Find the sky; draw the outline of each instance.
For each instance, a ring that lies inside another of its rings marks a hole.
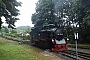
[[[36,8],[35,2],[36,4],[38,0],[16,0],[22,2],[23,3],[21,7],[18,7],[19,11],[20,9],[20,14],[21,15],[17,16],[20,20],[19,20],[15,23],[16,27],[21,26],[29,26],[33,27],[35,25],[32,24],[31,17],[32,15],[35,11],[35,6]]]

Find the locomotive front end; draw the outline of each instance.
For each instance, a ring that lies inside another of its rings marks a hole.
[[[54,48],[53,46],[52,51],[57,51],[58,52],[59,51],[63,51],[67,50],[68,46],[67,38],[64,33],[64,30],[60,29],[57,29],[55,32],[55,37],[56,38],[52,39],[52,43],[54,44]]]

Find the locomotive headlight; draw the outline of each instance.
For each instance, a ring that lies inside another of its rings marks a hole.
[[[54,42],[54,39],[52,39],[52,42]]]
[[[57,35],[59,35],[58,33]]]

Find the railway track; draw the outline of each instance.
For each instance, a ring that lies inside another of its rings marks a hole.
[[[79,49],[85,49],[90,50],[90,46],[78,46]],[[69,47],[73,48],[77,47],[74,45],[68,45]]]
[[[54,52],[52,53],[60,57],[60,55],[65,56],[63,58],[67,57],[66,58],[65,60],[68,59],[66,60],[70,59],[68,60],[76,60],[76,51],[70,50],[66,50],[68,51],[58,52],[59,53]],[[90,54],[81,52],[78,52],[78,60],[90,60]],[[5,37],[4,38],[6,39],[18,42],[20,44],[26,44],[31,45],[29,41],[22,40],[18,40]],[[53,52],[47,51],[50,53],[51,53]]]
[[[58,53],[69,58],[73,60],[77,59],[76,58],[76,51],[69,50],[62,52],[60,52]],[[90,60],[90,54],[81,52],[78,52],[78,60]]]

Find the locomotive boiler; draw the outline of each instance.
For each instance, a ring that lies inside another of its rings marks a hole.
[[[63,27],[56,26],[55,24],[48,24],[50,25],[46,25],[41,27],[42,26],[34,27],[30,30],[33,30],[30,32],[31,38],[30,42],[35,45],[46,49],[51,49],[53,51],[63,51],[67,50],[68,46],[68,41]]]

